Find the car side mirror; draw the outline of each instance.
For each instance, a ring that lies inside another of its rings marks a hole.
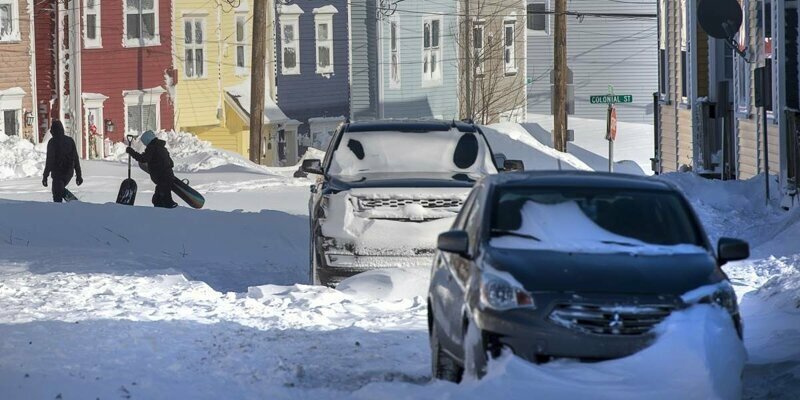
[[[724,264],[731,261],[735,261],[747,259],[750,255],[749,244],[743,240],[730,238],[720,238],[718,244],[718,249],[717,253],[720,264]]]
[[[503,153],[495,153],[493,158],[494,158],[495,165],[499,168],[504,168],[505,162],[507,160],[507,156]]]
[[[437,247],[440,251],[457,254],[465,257],[469,257],[469,236],[464,230],[454,230],[452,231],[448,231],[443,233],[438,236]]]
[[[302,161],[301,170],[306,173],[319,175],[323,175],[322,165],[320,160],[316,159],[307,159]]]
[[[523,161],[519,160],[505,160],[503,164],[503,169],[505,172],[524,171],[524,165]]]

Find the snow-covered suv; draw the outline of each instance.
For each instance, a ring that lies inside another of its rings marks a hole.
[[[311,189],[310,210],[310,278],[313,283],[332,286],[348,277],[371,269],[393,267],[431,267],[438,233],[448,230],[475,182],[480,177],[498,172],[497,162],[508,170],[522,169],[521,161],[503,160],[501,154],[496,161],[484,134],[476,125],[459,122],[427,121],[376,121],[344,124],[332,138],[324,160],[304,160],[302,167],[303,172],[320,176]]]

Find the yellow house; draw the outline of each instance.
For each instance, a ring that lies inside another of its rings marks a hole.
[[[225,1],[220,2],[203,0],[174,0],[174,44],[174,64],[178,72],[175,97],[175,122],[176,130],[186,131],[212,143],[215,147],[235,152],[247,157],[249,153],[249,88],[251,63],[252,11],[252,0],[238,0],[232,5]],[[273,69],[268,64],[266,82],[266,108],[273,111],[265,117],[264,136],[268,139],[277,136],[272,133],[289,120],[275,105],[275,82]],[[267,5],[268,14],[267,21],[273,21],[272,0]],[[267,54],[273,54],[274,40],[267,39]],[[272,165],[273,159],[262,155],[262,162]],[[243,96],[231,95],[237,92],[247,91]],[[273,32],[274,28],[267,26],[267,32]],[[239,101],[245,97],[248,101]]]

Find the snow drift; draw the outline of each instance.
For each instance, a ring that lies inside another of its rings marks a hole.
[[[36,145],[18,136],[10,136],[0,133],[0,180],[4,180],[34,176],[43,174],[46,155],[46,141],[44,144]]]

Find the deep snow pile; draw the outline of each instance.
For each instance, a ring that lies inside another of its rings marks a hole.
[[[0,180],[28,177],[42,174],[44,170],[44,165],[46,157],[46,141],[44,145],[35,145],[29,141],[17,136],[10,136],[0,133]]]
[[[526,170],[592,170],[592,168],[572,154],[558,152],[553,148],[544,144],[538,140],[520,125],[515,123],[500,123],[487,126],[481,128],[484,132],[494,153],[504,153],[508,159],[515,159],[522,160]]]

